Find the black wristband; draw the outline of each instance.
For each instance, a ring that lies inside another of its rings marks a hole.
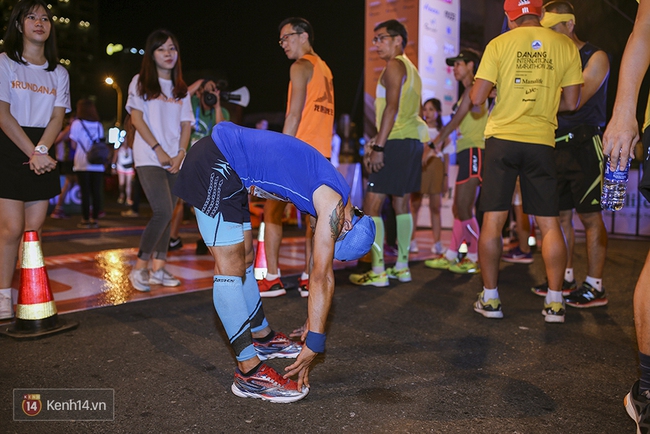
[[[155,145],[150,148],[155,151],[156,148],[160,146],[159,142],[158,144],[157,142]]]
[[[431,141],[427,143],[428,147],[432,149],[436,148],[435,147],[433,141]]]
[[[384,152],[384,147],[380,146],[375,144],[376,145],[372,145],[372,149],[377,152]]]

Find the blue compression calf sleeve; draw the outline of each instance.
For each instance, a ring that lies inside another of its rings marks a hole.
[[[243,284],[243,291],[248,309],[250,321],[251,331],[256,332],[266,328],[269,324],[264,314],[263,307],[257,282],[254,276],[254,268],[252,264],[251,266],[247,268]]]
[[[231,345],[238,361],[244,361],[253,358],[256,354],[252,341],[252,337],[250,331],[250,322],[249,311],[244,294],[242,282],[242,278],[237,276],[229,276],[215,275],[213,282],[213,303],[228,336]]]

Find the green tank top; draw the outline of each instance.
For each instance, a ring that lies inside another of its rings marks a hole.
[[[487,100],[481,107],[480,112],[469,111],[459,125],[458,130],[459,134],[456,145],[456,152],[471,148],[477,148],[484,149],[485,145],[485,138],[484,133],[488,117]],[[457,105],[460,105],[462,98],[458,101]]]
[[[399,55],[395,57],[402,62],[406,68],[406,79],[402,86],[397,116],[393,127],[388,137],[389,140],[394,139],[417,139],[423,142],[429,142],[428,128],[426,124],[419,114],[420,113],[422,86],[421,80],[417,69],[409,59],[404,55]],[[378,130],[380,127],[381,119],[386,106],[386,89],[381,83],[381,78],[384,72],[382,71],[377,84],[375,101],[376,125]]]

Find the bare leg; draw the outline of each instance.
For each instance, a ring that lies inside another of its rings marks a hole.
[[[25,205],[23,202],[9,199],[0,199],[0,288],[10,288],[12,283],[13,276],[18,258],[18,254],[19,246],[25,225]]]
[[[530,232],[530,225],[529,216],[523,212],[523,208],[522,205],[514,205],[516,225],[516,232],[519,244],[519,249],[524,253],[530,253],[530,247],[528,243],[528,239]]]
[[[122,202],[125,198],[125,178],[127,176],[123,173],[118,172],[118,181],[119,199],[122,199]]]
[[[423,195],[418,192],[416,193],[411,193],[411,198],[410,202],[414,223],[414,228],[418,227],[417,226],[417,219],[421,205]],[[415,239],[416,230],[413,231],[412,239]],[[434,234],[434,244],[436,239]],[[429,199],[431,202],[431,194]]]
[[[497,288],[500,260],[503,248],[501,234],[501,230],[507,218],[507,211],[490,211],[484,213],[478,244],[479,244],[479,258],[484,288],[493,289]]]
[[[606,252],[608,239],[601,212],[596,212],[592,213],[583,213],[578,215],[585,228],[586,236],[587,255],[588,263],[588,276],[600,279],[602,278],[606,257]]]
[[[456,208],[457,218],[461,221],[465,221],[474,217],[474,207],[477,195],[477,188],[479,184],[479,180],[476,178],[470,178],[467,182],[456,184],[456,194],[454,202]]]
[[[564,234],[566,241],[566,251],[567,259],[566,268],[573,268],[573,262],[572,262],[574,250],[575,238],[575,232],[572,221],[573,215],[573,210],[567,210],[563,211],[560,211],[560,220],[561,228]]]
[[[634,319],[639,351],[644,354],[650,355],[650,265],[650,252],[649,252],[643,268],[636,284],[633,301],[634,307]]]
[[[126,177],[125,191],[126,193],[126,202],[129,204],[133,203],[132,202],[132,186],[134,174],[127,174]]]
[[[431,223],[434,243],[440,242],[441,237],[441,210],[442,194],[430,194],[429,197],[429,204]]]
[[[564,277],[564,272],[566,264],[566,246],[563,234],[560,225],[558,217],[549,217],[535,216],[541,232],[542,240],[542,255],[544,260],[549,289],[555,291],[561,291]]]

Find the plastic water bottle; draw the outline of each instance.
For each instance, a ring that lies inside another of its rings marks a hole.
[[[626,167],[623,171],[617,166],[615,171],[611,171],[609,157],[607,157],[605,163],[605,169],[601,199],[601,206],[603,210],[616,211],[620,210],[624,207],[631,157],[627,163]]]

